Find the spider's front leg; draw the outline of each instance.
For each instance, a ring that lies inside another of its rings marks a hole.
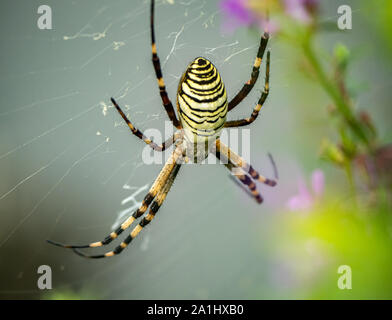
[[[248,82],[245,83],[242,88],[233,99],[229,102],[228,107],[228,111],[232,110],[235,107],[248,95],[253,88],[258,78],[260,68],[264,54],[269,39],[269,35],[266,31],[261,37],[260,43],[258,51],[257,56],[254,63],[251,75],[251,77]]]
[[[177,129],[181,129],[181,124],[179,120],[178,120],[171,101],[166,90],[165,81],[164,81],[161,67],[160,60],[158,56],[156,43],[155,38],[154,20],[155,2],[154,0],[151,0],[150,7],[150,21],[151,41],[152,57],[152,61],[156,76],[160,94],[163,105],[167,113],[169,118]]]
[[[243,119],[239,120],[229,121],[225,123],[225,127],[236,127],[248,125],[255,121],[259,113],[259,112],[268,96],[269,92],[269,85],[270,63],[270,51],[267,52],[266,74],[264,89],[256,107],[254,109],[250,117],[248,118]]]
[[[111,98],[111,101],[115,107],[130,129],[133,134],[150,146],[153,150],[162,152],[172,145],[176,140],[182,137],[182,131],[176,131],[173,136],[168,139],[165,141],[160,145],[157,144],[153,141],[145,136],[143,132],[142,132],[133,125],[117,103],[114,98]]]

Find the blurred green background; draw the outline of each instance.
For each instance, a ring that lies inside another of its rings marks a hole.
[[[344,172],[319,159],[320,144],[324,136],[333,139],[335,135],[327,110],[329,98],[301,72],[300,55],[293,47],[275,37],[270,40],[271,58],[271,88],[270,95],[257,120],[251,127],[251,158],[253,166],[269,177],[274,175],[266,153],[273,153],[279,172],[279,184],[273,189],[259,185],[265,201],[260,207],[232,181],[226,169],[218,165],[191,165],[183,167],[166,201],[156,218],[120,256],[101,260],[85,260],[69,251],[47,245],[46,239],[70,243],[87,243],[100,240],[109,233],[120,212],[130,206],[120,202],[154,179],[162,166],[143,164],[141,155],[144,145],[131,134],[109,102],[112,95],[125,108],[139,129],[157,128],[163,132],[167,118],[161,103],[150,58],[149,17],[149,1],[126,0],[45,1],[53,10],[53,30],[39,30],[37,25],[39,1],[2,1],[1,26],[0,173],[0,298],[31,299],[91,298],[96,299],[334,299],[377,298],[388,299],[392,297],[392,234],[390,193],[382,189],[373,191],[377,200],[370,206],[367,201],[354,201]],[[179,79],[189,62],[197,56],[208,57],[219,69],[231,98],[248,79],[258,46],[259,36],[255,31],[241,28],[229,35],[222,27],[222,15],[218,1],[156,1],[156,31],[157,43],[170,98],[174,100]],[[346,82],[355,93],[355,108],[367,111],[374,120],[382,145],[391,142],[392,56],[391,2],[386,0],[374,4],[367,1],[344,1],[353,8],[353,30],[320,33],[316,44],[330,54],[337,43],[343,43],[353,55]],[[298,182],[309,182],[315,168],[323,171],[326,184],[322,198],[308,210],[292,212],[287,206],[289,199],[298,193]],[[250,96],[229,115],[230,119],[248,116],[258,99],[262,85],[260,79]],[[37,289],[37,270],[40,265],[52,266],[53,290]],[[336,23],[338,7],[343,1],[323,1],[320,9],[321,21]],[[352,269],[352,290],[340,290],[337,285],[339,265],[349,265]],[[368,193],[358,192],[358,198],[367,199]]]

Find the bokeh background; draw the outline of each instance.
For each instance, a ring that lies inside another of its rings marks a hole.
[[[85,299],[333,299],[376,298],[387,299],[392,297],[392,235],[390,189],[379,188],[368,191],[354,176],[354,193],[344,171],[319,157],[323,138],[334,140],[337,134],[327,108],[332,102],[319,86],[304,74],[301,53],[277,35],[271,37],[271,93],[256,122],[251,127],[251,163],[266,176],[274,176],[267,154],[272,152],[279,171],[279,185],[272,189],[259,185],[266,202],[259,206],[233,182],[225,168],[219,165],[189,165],[183,167],[166,201],[155,219],[121,255],[110,259],[85,260],[69,251],[48,245],[46,239],[70,243],[87,243],[100,240],[109,233],[120,213],[135,203],[122,201],[153,182],[162,165],[144,165],[141,154],[145,146],[131,134],[109,102],[113,95],[140,129],[156,128],[163,131],[167,117],[161,103],[150,59],[149,16],[149,1],[132,0],[38,1],[2,1],[0,28],[2,43],[0,66],[0,299],[49,299],[70,298]],[[158,48],[170,97],[174,100],[179,79],[188,63],[197,56],[204,56],[213,61],[220,71],[231,98],[248,79],[259,43],[257,28],[240,27],[227,31],[219,0],[156,1],[156,32]],[[353,30],[340,31],[336,28],[337,10],[342,1],[320,1],[318,19],[336,27],[316,35],[317,49],[323,49],[322,61],[328,61],[337,43],[343,44],[350,52],[350,64],[346,81],[354,97],[356,110],[366,110],[377,128],[379,145],[386,145],[392,140],[391,115],[392,30],[389,21],[392,10],[388,0],[377,6],[367,1],[343,1],[353,9]],[[255,89],[229,117],[233,119],[250,115],[262,88],[264,67]],[[53,30],[39,30],[37,9],[42,4],[50,5],[53,12]],[[39,290],[37,286],[39,265],[48,265],[52,268],[53,290]],[[349,265],[352,269],[352,290],[340,290],[337,286],[339,265]],[[305,191],[310,197],[303,207],[289,205]],[[144,195],[142,191],[134,198],[140,202]],[[312,188],[312,176],[320,178]]]

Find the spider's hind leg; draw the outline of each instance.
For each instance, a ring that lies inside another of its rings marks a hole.
[[[224,164],[229,170],[230,171],[235,182],[241,187],[252,197],[260,204],[264,201],[262,196],[258,190],[256,185],[252,178],[241,169],[237,167],[231,163],[226,163],[228,164]]]
[[[134,214],[123,222],[116,230],[109,235],[102,241],[95,242],[85,245],[69,245],[58,243],[50,240],[46,240],[50,243],[59,247],[75,249],[100,247],[106,245],[110,243],[115,239],[125,230],[130,227],[133,222],[144,214],[149,206],[157,195],[170,179],[171,175],[174,170],[178,165],[177,162],[181,161],[182,155],[182,148],[180,144],[174,151],[167,161],[165,165],[154,182],[145,198],[144,199],[140,208],[136,210]],[[96,258],[100,258],[106,255],[99,255],[97,256],[86,256],[87,257]],[[78,252],[79,254],[84,256],[84,254]],[[131,232],[135,233],[135,230]]]
[[[100,258],[111,257],[115,255],[120,254],[131,242],[135,238],[136,238],[140,231],[152,221],[160,207],[163,203],[177,175],[181,165],[176,163],[173,170],[170,174],[167,180],[163,186],[159,191],[156,197],[152,203],[150,207],[149,213],[143,217],[139,224],[135,226],[128,236],[121,242],[121,244],[114,248],[115,249],[104,254],[96,255],[87,255],[83,253],[76,248],[72,248],[74,252],[79,255],[86,258]]]
[[[265,177],[259,174],[251,165],[247,164],[245,160],[226,146],[218,139],[216,142],[215,154],[217,158],[221,161],[242,184],[248,188],[247,192],[248,191],[254,198],[258,203],[262,203],[263,199],[261,195],[258,191],[254,180],[259,181],[267,185],[272,186],[276,186],[276,181]]]
[[[216,139],[216,149],[217,153],[218,151],[222,154],[235,166],[242,169],[252,177],[253,179],[263,183],[272,187],[276,185],[277,184],[276,180],[267,178],[260,174],[249,164],[241,157],[233,151],[220,141],[220,139]]]
[[[133,213],[133,215],[126,219],[116,230],[112,232],[101,241],[93,242],[89,244],[83,245],[71,245],[59,243],[51,240],[47,240],[47,242],[53,245],[60,247],[74,249],[90,248],[94,248],[103,246],[107,245],[117,238],[121,233],[131,226],[134,221],[139,217],[144,214],[148,207],[151,203],[154,198],[153,194],[150,191],[145,197],[142,202],[141,206]]]

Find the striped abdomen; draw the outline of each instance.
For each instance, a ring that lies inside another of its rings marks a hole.
[[[222,81],[219,73],[213,64],[205,58],[196,58],[187,68],[180,81],[177,96],[177,104],[180,120],[187,137],[193,141],[202,141],[218,135],[226,122],[227,106],[227,97],[225,87]]]

